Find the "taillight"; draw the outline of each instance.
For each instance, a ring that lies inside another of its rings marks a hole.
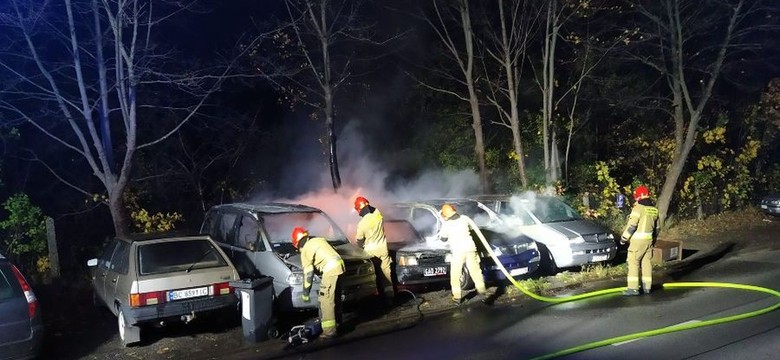
[[[140,293],[130,294],[130,307],[136,307],[154,305],[161,304],[166,302],[166,291],[155,291],[157,292]]]
[[[225,282],[221,283],[217,283],[213,285],[213,294],[216,295],[226,295],[234,292],[234,288],[230,287],[228,282]]]
[[[12,265],[12,270],[23,291],[28,304],[28,314],[31,319],[35,316],[38,306],[38,302],[32,289],[21,273],[16,267]]]

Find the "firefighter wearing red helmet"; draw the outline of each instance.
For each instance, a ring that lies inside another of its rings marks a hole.
[[[383,217],[380,211],[371,205],[365,197],[357,196],[354,202],[354,208],[361,217],[357,225],[355,238],[359,246],[368,254],[372,257],[372,261],[377,269],[378,288],[383,290],[384,296],[388,304],[392,303],[394,295],[393,286],[391,278],[391,265],[392,261],[389,255],[383,224]]]
[[[293,246],[300,251],[304,277],[302,300],[306,302],[310,301],[310,293],[315,273],[319,274],[321,279],[318,296],[320,305],[320,316],[322,331],[321,338],[328,338],[336,335],[337,325],[337,311],[340,298],[338,288],[338,278],[346,270],[342,259],[324,237],[310,237],[308,231],[301,227],[295,227],[291,234]]]
[[[649,189],[642,184],[635,189],[634,194],[635,203],[629,216],[628,222],[621,236],[621,244],[629,243],[627,258],[628,267],[627,288],[623,295],[630,296],[640,295],[639,288],[641,279],[643,294],[650,294],[652,285],[652,246],[658,234],[658,211],[650,197]]]

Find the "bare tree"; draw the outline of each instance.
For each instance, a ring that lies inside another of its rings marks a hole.
[[[270,71],[276,75],[271,78],[272,83],[285,94],[286,100],[293,104],[300,103],[314,109],[313,118],[325,120],[325,134],[320,140],[324,144],[333,188],[337,191],[341,186],[341,178],[338,165],[336,120],[337,116],[336,99],[343,88],[360,76],[356,71],[356,63],[366,60],[369,56],[362,57],[360,46],[374,46],[390,40],[376,40],[373,31],[374,25],[361,16],[364,1],[338,0],[284,0],[285,8],[288,18],[279,28],[274,37],[276,55],[271,57],[255,56],[254,60],[262,71]]]
[[[503,0],[498,0],[498,26],[490,26],[493,22],[491,18],[487,19],[487,30],[486,37],[492,46],[486,46],[489,57],[493,62],[486,62],[487,87],[489,91],[488,101],[495,106],[499,116],[499,120],[492,123],[509,128],[512,134],[513,144],[513,149],[516,155],[516,162],[522,187],[527,189],[528,183],[525,166],[525,154],[518,101],[519,87],[523,64],[529,44],[535,33],[540,12],[529,6],[528,1],[511,1],[506,6]],[[489,68],[497,65],[502,69],[497,77],[491,80]]]
[[[674,137],[675,147],[658,200],[661,223],[665,220],[680,176],[687,162],[689,154],[695,142],[704,111],[712,96],[714,87],[726,64],[733,55],[742,50],[756,48],[750,41],[750,35],[764,27],[767,18],[762,1],[728,0],[716,0],[704,2],[695,0],[665,0],[649,2],[628,2],[642,21],[626,29],[635,33],[634,44],[629,50],[630,57],[656,71],[668,87],[669,96],[663,99],[661,108],[674,123]]]
[[[472,125],[475,137],[475,153],[479,169],[480,181],[484,193],[490,192],[490,185],[485,156],[485,147],[480,108],[480,100],[477,89],[478,81],[474,62],[478,61],[469,0],[456,0],[442,6],[439,0],[432,0],[432,14],[424,17],[424,21],[431,27],[446,50],[445,53],[448,60],[455,64],[455,75],[446,65],[439,68],[431,69],[431,73],[462,88],[454,90],[436,86],[423,82],[417,81],[423,86],[432,90],[453,96],[468,103],[471,111]]]
[[[172,70],[172,54],[159,49],[157,38],[163,22],[178,13],[187,10],[191,4],[154,0],[66,0],[62,2],[11,0],[0,8],[1,43],[0,70],[3,84],[0,90],[0,109],[7,114],[7,121],[23,121],[36,129],[48,139],[58,144],[87,164],[89,171],[71,177],[56,171],[56,164],[43,164],[63,183],[90,198],[95,197],[95,192],[88,188],[89,177],[94,176],[99,180],[118,235],[127,233],[129,227],[122,196],[131,176],[134,154],[139,150],[161,142],[173,134],[201,108],[210,94],[216,91],[229,70],[229,66],[217,71],[188,71],[182,74]],[[161,136],[149,139],[143,137],[144,128],[157,126],[150,109],[179,113],[181,121],[163,131]],[[188,101],[161,106],[155,100],[164,93],[170,94],[178,91]]]

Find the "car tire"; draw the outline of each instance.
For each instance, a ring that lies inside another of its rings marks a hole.
[[[461,289],[463,291],[470,291],[474,289],[475,285],[471,277],[467,267],[464,265],[461,275],[460,279]]]
[[[119,336],[123,347],[126,347],[139,341],[140,333],[140,328],[137,326],[128,325],[125,318],[124,313],[120,307],[117,316],[117,321]],[[138,336],[131,336],[131,334],[135,334]]]
[[[538,245],[540,257],[539,267],[543,274],[550,275],[554,275],[558,273],[559,269],[557,265],[553,256],[549,250],[545,245],[539,243]]]

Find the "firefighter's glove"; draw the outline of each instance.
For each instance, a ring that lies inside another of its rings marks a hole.
[[[624,244],[628,243],[628,239],[624,237],[621,237],[620,244],[622,245],[626,245]]]
[[[303,302],[309,302],[310,300],[310,296],[308,295],[302,295],[301,298]]]

